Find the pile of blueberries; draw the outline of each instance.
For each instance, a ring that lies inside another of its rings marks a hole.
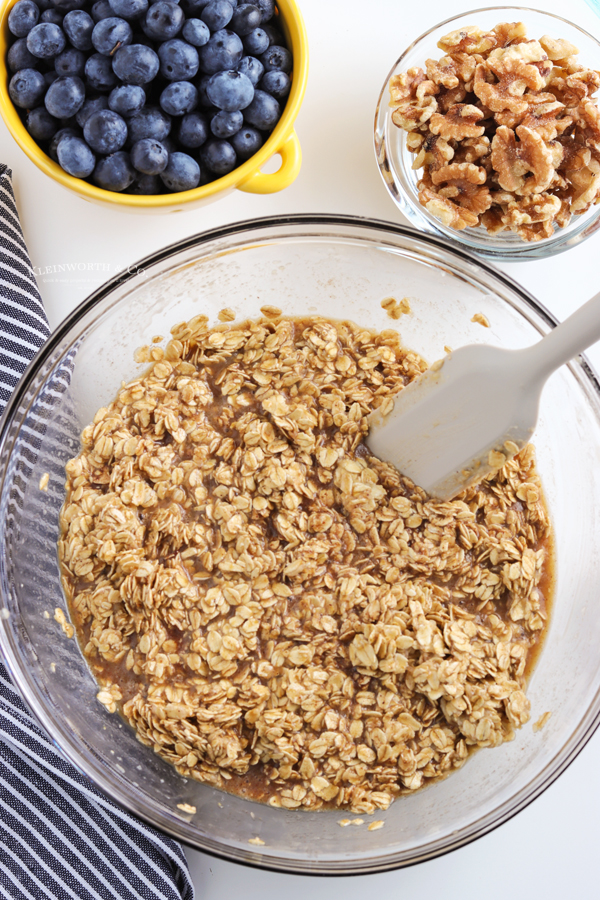
[[[14,40],[8,51],[7,65],[12,74],[8,91],[33,139],[70,175],[89,180],[103,189],[145,195],[189,190],[222,177],[256,153],[279,120],[290,86],[292,57],[281,32],[272,24],[276,9],[272,0],[123,0],[31,0],[18,0],[9,13],[8,26]]]

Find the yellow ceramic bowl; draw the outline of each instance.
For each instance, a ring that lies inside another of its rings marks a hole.
[[[148,213],[181,211],[209,203],[234,189],[255,193],[270,193],[279,191],[290,185],[298,175],[301,164],[301,150],[294,126],[305,93],[308,71],[308,45],[304,22],[295,0],[277,0],[276,23],[283,31],[293,56],[293,72],[291,89],[282,116],[271,134],[256,154],[228,174],[206,185],[184,192],[147,196],[140,196],[103,190],[81,179],[70,176],[44,152],[28,133],[7,91],[11,75],[6,66],[6,56],[10,41],[8,26],[8,13],[17,0],[3,0],[0,17],[0,114],[17,143],[38,168],[57,182],[86,200],[132,212]],[[278,171],[267,174],[259,170],[275,153],[281,156],[281,165]]]

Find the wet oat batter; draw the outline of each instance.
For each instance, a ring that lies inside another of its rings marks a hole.
[[[335,806],[367,814],[463,765],[472,748],[498,746],[530,717],[525,690],[527,670],[546,628],[550,529],[530,446],[492,477],[450,502],[436,502],[387,464],[371,456],[363,443],[368,412],[383,405],[427,367],[421,358],[401,346],[396,331],[374,333],[347,322],[285,318],[270,307],[261,321],[210,328],[204,316],[175,327],[166,350],[146,348],[144,357],[155,364],[144,376],[128,384],[83,432],[81,455],[69,462],[59,555],[73,623],[100,688],[98,698],[109,710],[122,712],[140,738],[185,775],[287,809]]]

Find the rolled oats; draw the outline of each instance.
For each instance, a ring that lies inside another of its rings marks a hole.
[[[537,733],[542,730],[547,723],[550,718],[552,714],[551,711],[546,711],[533,725],[533,731]]]
[[[65,592],[84,653],[100,686],[98,699],[110,712],[121,711],[142,741],[186,776],[286,809],[335,807],[363,815],[386,809],[396,796],[414,791],[462,766],[473,748],[497,746],[530,717],[525,688],[528,661],[545,630],[548,524],[531,445],[505,463],[497,473],[451,502],[437,502],[386,463],[371,456],[363,443],[371,409],[392,405],[393,396],[427,367],[391,330],[376,334],[348,322],[270,318],[271,309],[262,321],[210,328],[204,315],[174,327],[171,340],[143,377],[128,383],[82,432],[82,452],[67,464],[67,497],[61,513],[60,561]]]
[[[55,609],[54,617],[55,621],[60,625],[64,633],[67,638],[72,638],[75,632],[72,624],[67,621],[64,611],[60,608]]]
[[[399,302],[393,297],[388,297],[381,301],[381,306],[390,318],[397,320],[403,315],[411,312],[410,302],[409,302],[408,298],[402,298]]]

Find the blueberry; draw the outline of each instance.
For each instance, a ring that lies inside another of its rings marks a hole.
[[[199,17],[201,11],[211,0],[180,0],[180,4],[186,16],[191,17]]]
[[[262,18],[260,10],[253,4],[244,3],[238,5],[232,17],[231,26],[234,31],[242,36],[247,35],[260,25]]]
[[[197,162],[189,155],[181,152],[175,152],[169,156],[169,160],[167,166],[160,174],[161,179],[165,185],[170,191],[179,192],[193,189],[198,186],[200,179],[200,168]]]
[[[92,176],[95,183],[100,187],[106,190],[119,192],[127,189],[134,182],[136,175],[135,170],[131,164],[129,154],[123,151],[118,151],[105,158],[100,159],[95,168]]]
[[[237,159],[235,151],[232,145],[226,140],[217,140],[209,140],[200,150],[201,163],[210,171],[217,175],[221,176],[226,174],[235,168],[237,164]]]
[[[57,55],[65,49],[66,43],[65,36],[61,28],[57,25],[49,23],[41,23],[34,26],[26,37],[28,50],[35,56],[41,59],[50,59]]]
[[[256,153],[263,143],[263,138],[259,131],[253,128],[246,126],[239,130],[231,139],[231,143],[239,159],[246,160]]]
[[[46,82],[42,74],[34,69],[26,68],[20,70],[12,76],[9,85],[9,94],[15,106],[27,109],[31,109],[39,105],[45,95],[47,87]]]
[[[57,149],[58,144],[62,138],[66,135],[81,137],[81,132],[78,130],[71,127],[65,127],[58,130],[53,137],[48,148],[48,156],[56,162],[58,162]]]
[[[49,140],[53,137],[59,127],[59,123],[57,119],[50,115],[44,106],[40,106],[33,109],[27,114],[25,122],[27,130],[36,141],[41,142]]]
[[[241,129],[243,125],[243,114],[239,111],[233,111],[229,112],[221,110],[211,118],[210,127],[212,134],[219,139],[229,139]]]
[[[53,0],[53,6],[64,14],[75,9],[79,8],[83,5],[81,0]]]
[[[86,58],[83,52],[74,48],[68,48],[56,57],[54,61],[55,71],[60,75],[76,75],[80,77],[84,76],[84,71]]]
[[[165,169],[169,159],[169,155],[163,144],[151,138],[147,138],[135,143],[131,149],[131,160],[132,164],[136,170],[144,174],[151,175],[157,175]]]
[[[77,76],[61,76],[56,79],[47,90],[44,100],[45,106],[49,113],[57,118],[65,119],[75,115],[81,107],[85,99],[85,87],[81,78]]]
[[[73,47],[83,51],[92,49],[91,35],[94,27],[94,21],[88,13],[82,10],[73,10],[65,15],[63,22],[62,27]]]
[[[214,33],[206,44],[199,48],[200,67],[202,72],[211,75],[219,71],[235,69],[243,57],[243,45],[240,37],[231,31],[224,29]]]
[[[216,109],[209,99],[206,93],[206,88],[209,81],[212,76],[204,75],[197,82],[200,104],[205,110]]]
[[[190,18],[186,20],[183,25],[182,34],[183,38],[189,43],[196,47],[200,47],[207,43],[210,38],[210,30],[206,24],[199,19]]]
[[[75,177],[82,178],[88,177],[92,172],[96,164],[96,157],[85,141],[80,137],[69,135],[64,135],[58,143],[56,152],[59,164],[67,173]]]
[[[256,85],[262,77],[264,73],[264,68],[261,62],[253,56],[244,56],[237,67],[238,72],[247,76],[254,86]]]
[[[76,122],[82,129],[89,116],[96,112],[108,108],[108,101],[105,95],[101,95],[94,98],[87,98],[76,115]]]
[[[273,70],[264,74],[259,84],[259,88],[278,99],[283,99],[289,92],[291,85],[290,77],[285,73],[279,70]]]
[[[283,45],[284,41],[282,33],[278,29],[271,25],[267,24],[263,24],[262,27],[265,32],[269,38],[270,42],[270,45]],[[263,22],[265,21],[263,18]]]
[[[7,58],[8,67],[12,72],[16,72],[24,68],[34,68],[39,64],[39,60],[27,49],[26,39],[22,38],[14,42],[8,51]]]
[[[112,16],[104,19],[95,25],[92,34],[92,42],[93,46],[97,52],[107,56],[112,56],[119,48],[130,44],[132,40],[132,31],[131,27],[127,21],[121,18]]]
[[[200,149],[200,160],[207,169],[217,175],[225,175],[237,166],[237,157],[235,151],[229,141],[215,140],[210,140]]]
[[[280,118],[280,107],[278,101],[269,94],[259,89],[255,90],[254,98],[250,104],[244,111],[244,118],[246,123],[262,130],[271,130]]]
[[[84,125],[84,138],[91,148],[98,153],[109,154],[121,149],[127,140],[128,132],[127,126],[123,118],[111,110],[107,109],[96,112],[89,116]]]
[[[109,3],[108,0],[98,0],[93,5],[91,9],[91,16],[94,22],[98,22],[104,19],[114,16],[114,12]]]
[[[162,193],[163,184],[160,178],[155,175],[145,175],[140,173],[136,177],[132,184],[127,190],[128,193],[136,195],[156,195]]]
[[[53,7],[53,0],[35,0],[36,4],[41,12],[45,10]]]
[[[233,5],[226,0],[211,0],[204,8],[200,15],[201,20],[204,21],[212,32],[225,28],[232,18],[234,11]]]
[[[254,86],[247,76],[236,71],[229,70],[217,73],[211,77],[206,87],[206,92],[209,99],[217,108],[229,111],[244,109],[250,104],[254,96]]]
[[[121,48],[114,54],[112,63],[115,74],[126,84],[144,85],[150,82],[157,76],[160,65],[159,58],[153,49],[140,44],[134,44]]]
[[[261,11],[261,22],[265,23],[272,18],[275,12],[275,5],[274,0],[253,0],[253,4]]]
[[[144,90],[141,86],[133,85],[119,85],[112,90],[108,98],[108,107],[115,112],[124,117],[128,117],[133,115],[143,107],[146,101],[146,94]]]
[[[12,8],[8,16],[8,27],[10,31],[15,37],[20,38],[25,37],[38,22],[40,15],[39,7],[31,0],[19,0]]]
[[[162,41],[172,39],[180,32],[185,18],[183,12],[179,6],[170,0],[159,0],[154,4],[150,6],[142,22],[142,28],[146,36],[157,41]]]
[[[126,19],[134,19],[139,17],[147,11],[148,7],[148,0],[109,0],[109,3],[115,15],[119,16]]]
[[[53,69],[44,73],[44,78],[48,88],[58,77],[60,77],[58,73]]]
[[[260,60],[263,64],[266,71],[279,70],[289,73],[292,67],[292,57],[290,52],[285,47],[276,45],[271,45],[267,51],[260,56]]]
[[[161,110],[155,107],[147,106],[132,116],[128,123],[129,135],[132,144],[140,140],[147,138],[153,138],[161,142],[170,133],[171,127],[171,118]]]
[[[208,136],[208,130],[206,118],[202,113],[197,112],[193,112],[184,116],[180,123],[177,137],[180,144],[189,149],[194,149],[200,147],[206,140]]]
[[[117,76],[113,70],[112,58],[96,53],[88,58],[85,65],[85,75],[88,83],[94,90],[103,91],[111,90],[118,82]]]
[[[157,51],[160,59],[160,70],[162,77],[170,81],[177,81],[190,80],[197,73],[199,65],[198,52],[195,47],[180,39],[173,39],[160,44]]]
[[[43,11],[40,17],[40,22],[54,24],[61,27],[64,20],[64,14],[53,8]]]
[[[159,102],[162,109],[171,116],[181,116],[194,110],[198,104],[198,91],[189,81],[182,81],[180,82],[172,82],[164,89],[160,96]]]
[[[257,27],[243,38],[243,43],[246,53],[252,56],[257,56],[264,52],[269,48],[270,44],[269,38],[266,32],[261,28]]]

